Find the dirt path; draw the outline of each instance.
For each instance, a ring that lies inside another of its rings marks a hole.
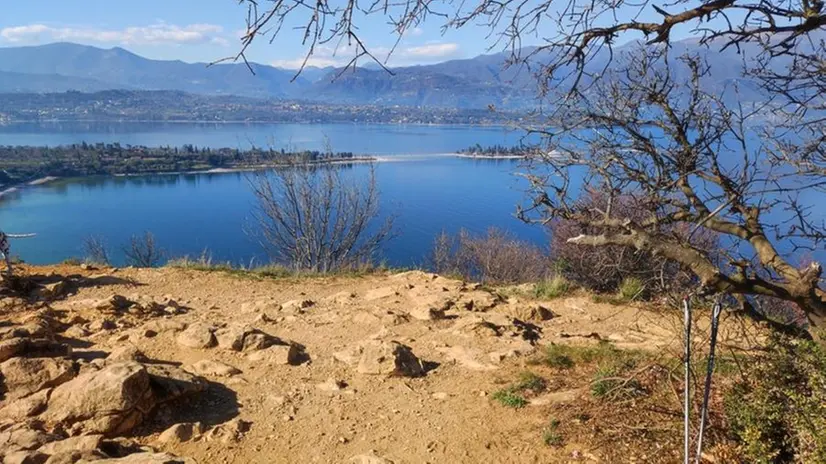
[[[23,270],[44,283],[60,281],[73,274],[77,286],[47,305],[65,321],[74,321],[74,327],[62,336],[75,341],[75,357],[86,363],[131,344],[153,362],[170,363],[204,376],[211,387],[185,404],[161,407],[152,418],[130,433],[143,444],[203,463],[267,463],[310,462],[481,463],[604,462],[604,449],[574,440],[557,447],[543,445],[541,434],[559,403],[576,404],[578,392],[558,392],[537,405],[511,410],[491,400],[491,395],[524,371],[545,343],[591,344],[602,338],[620,347],[654,350],[679,350],[679,340],[673,339],[675,319],[630,306],[597,305],[584,296],[539,303],[520,296],[504,297],[476,286],[417,271],[388,276],[282,279],[254,279],[225,273],[164,269],[83,270],[77,267],[59,266]],[[301,348],[301,356],[286,363],[253,357],[254,352],[231,350],[221,345],[208,348],[190,347],[180,341],[183,327],[209,325],[211,330],[245,326]],[[426,375],[415,377],[362,373],[358,346],[392,341],[408,346],[424,367]],[[179,422],[200,422],[208,429],[239,418],[249,429],[229,438],[209,439],[206,435],[187,440],[161,438],[159,433]],[[117,314],[100,310],[102,302],[117,294],[133,301],[173,301],[185,309],[149,316],[132,312]],[[217,361],[241,373],[217,375],[190,367],[202,361]],[[5,298],[6,318],[21,318],[19,302]],[[355,360],[349,365],[345,358],[355,352]]]

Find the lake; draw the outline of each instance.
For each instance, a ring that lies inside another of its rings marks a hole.
[[[246,148],[252,145],[292,149],[326,149],[381,156],[385,160],[375,166],[383,213],[395,215],[396,236],[383,250],[384,259],[392,266],[422,265],[437,234],[444,230],[453,234],[462,228],[481,234],[492,225],[509,231],[521,239],[544,245],[548,239],[541,227],[523,224],[513,217],[516,205],[525,200],[525,185],[513,174],[519,170],[519,161],[463,159],[445,155],[472,145],[516,145],[522,138],[522,132],[492,127],[328,124],[309,125],[283,124],[246,125],[242,124],[74,123],[8,125],[0,127],[0,145],[58,145],[84,142],[111,142],[149,146],[193,144],[197,146]],[[22,190],[0,200],[0,229],[10,233],[38,233],[36,238],[13,240],[12,251],[29,263],[45,264],[83,255],[83,240],[92,235],[104,238],[118,263],[123,259],[119,249],[132,235],[150,231],[171,256],[197,256],[208,249],[214,260],[248,264],[267,261],[262,249],[248,234],[254,200],[248,185],[248,173],[226,173],[71,179]],[[365,178],[370,169],[363,164],[347,168],[347,175]]]

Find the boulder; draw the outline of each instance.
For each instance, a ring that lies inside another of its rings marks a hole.
[[[176,339],[177,343],[185,347],[201,349],[210,348],[216,345],[216,339],[213,333],[215,329],[212,325],[200,322],[197,322],[192,324],[180,333]]]
[[[207,387],[207,382],[202,378],[192,374],[179,367],[166,364],[146,364],[145,367],[149,375],[149,379],[153,394],[154,401],[159,404],[165,403],[187,395],[205,391]]]
[[[362,351],[356,371],[363,374],[416,377],[424,375],[424,369],[421,362],[413,353],[409,347],[394,341],[387,341],[370,340],[362,344]]]
[[[187,370],[198,375],[215,376],[232,376],[242,373],[239,369],[219,361],[211,360],[201,360],[191,365]]]
[[[66,293],[67,289],[67,284],[63,280],[51,283],[42,285],[40,287],[36,292],[38,297],[42,299],[48,300],[52,300],[58,298]]]
[[[135,346],[131,344],[125,344],[112,350],[110,354],[106,357],[107,362],[136,361],[145,362],[147,358],[144,353]]]
[[[78,452],[93,451],[98,449],[104,436],[94,435],[87,435],[67,438],[63,440],[55,441],[45,444],[38,449],[39,452],[48,455],[53,455],[70,452]]]
[[[69,360],[57,358],[34,358],[18,357],[7,360],[0,365],[0,373],[2,377],[3,386],[6,392],[6,400],[13,400],[24,397],[43,389],[57,386],[71,379],[75,373],[74,363]]]
[[[135,362],[124,362],[110,365],[98,371],[87,372],[68,382],[64,383],[53,390],[46,409],[38,418],[57,429],[62,429],[70,436],[85,434],[101,434],[109,436],[126,433],[141,422],[155,404],[150,386],[150,377],[144,366]]]
[[[265,349],[253,352],[248,355],[247,359],[254,362],[262,362],[266,364],[283,365],[295,365],[300,362],[301,354],[300,350],[292,344],[286,345],[277,345],[271,346]]]
[[[170,427],[160,434],[157,440],[159,443],[170,444],[175,444],[189,441],[201,435],[204,431],[203,423],[198,422],[192,423],[178,423]]]
[[[7,419],[14,421],[21,421],[28,417],[34,416],[45,410],[51,390],[47,388],[39,391],[26,397],[7,403],[0,411],[0,420]]]
[[[216,330],[215,335],[219,346],[223,348],[235,351],[255,351],[264,349],[276,343],[282,343],[278,339],[250,326],[234,324],[227,327]]]
[[[231,325],[227,327],[218,329],[214,333],[219,347],[236,351],[242,351],[244,347],[244,339],[246,335],[252,331],[251,327],[244,325]]]
[[[117,294],[104,299],[94,302],[93,307],[97,310],[103,312],[117,312],[127,310],[133,303],[125,297]]]
[[[41,430],[30,428],[25,424],[20,423],[0,432],[0,450],[6,451],[9,450],[36,450],[46,443],[58,439],[59,437]]]
[[[265,333],[258,331],[252,333],[248,333],[244,338],[243,349],[246,352],[262,350],[278,343],[282,343],[280,340]]]
[[[11,338],[11,339],[0,341],[0,363],[23,353],[26,347],[26,340],[23,338]]]
[[[40,464],[46,462],[48,456],[36,451],[28,451],[22,450],[20,451],[14,451],[7,453],[3,456],[3,464]]]

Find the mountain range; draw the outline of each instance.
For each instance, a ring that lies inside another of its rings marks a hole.
[[[533,74],[527,68],[505,67],[507,54],[482,55],[471,59],[453,60],[436,64],[393,68],[392,73],[369,67],[343,71],[333,68],[307,68],[296,78],[296,71],[252,63],[253,74],[245,64],[235,63],[212,65],[147,59],[121,48],[104,49],[70,43],[54,43],[38,46],[0,48],[0,93],[50,93],[71,91],[94,92],[105,90],[171,90],[203,95],[226,95],[272,99],[291,99],[341,104],[390,106],[394,105],[461,108],[484,108],[490,105],[510,109],[529,108],[535,106],[537,92]],[[711,63],[715,73],[710,85],[722,85],[739,78],[742,60],[733,49],[720,53],[688,40],[674,44],[678,48],[703,54]],[[607,56],[595,59],[591,66],[597,68]]]

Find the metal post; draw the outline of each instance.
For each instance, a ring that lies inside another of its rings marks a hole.
[[[695,461],[696,464],[700,464],[703,442],[703,437],[708,412],[708,405],[710,397],[710,393],[715,360],[715,355],[716,343],[719,325],[719,319],[722,309],[722,305],[719,301],[714,305],[712,313],[710,348],[705,382],[703,402],[702,404],[700,425],[697,444],[697,451]]]
[[[690,464],[690,371],[691,339],[691,318],[689,301],[687,297],[683,301],[684,311],[685,333],[685,354],[684,365],[685,369],[684,388],[684,464]]]

